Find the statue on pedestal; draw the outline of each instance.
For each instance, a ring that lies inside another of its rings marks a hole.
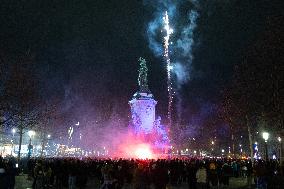
[[[140,88],[140,91],[138,92],[147,93],[151,93],[148,87],[148,82],[147,75],[148,69],[146,64],[146,60],[144,58],[140,57],[139,60],[140,67],[139,69],[138,84]]]

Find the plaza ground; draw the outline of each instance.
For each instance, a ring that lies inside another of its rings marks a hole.
[[[32,187],[32,182],[31,180],[27,180],[27,175],[20,175],[16,177],[16,184],[15,189],[31,189]],[[230,178],[230,186],[225,189],[236,189],[241,188],[243,189],[248,188],[246,184],[247,182],[246,178]],[[86,189],[99,189],[100,187],[100,186],[97,179],[89,179],[87,185]],[[188,188],[187,184],[183,183],[180,187],[171,187],[169,188],[176,189],[186,189]],[[221,186],[220,188],[222,188]]]

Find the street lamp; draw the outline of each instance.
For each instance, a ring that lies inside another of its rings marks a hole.
[[[215,146],[214,147],[215,143],[213,139],[211,142],[211,153],[213,157],[215,154],[214,148]]]
[[[269,137],[269,133],[268,132],[264,132],[263,131],[262,136],[265,141],[265,159],[268,160],[268,151],[267,142]]]
[[[269,137],[269,133],[267,132],[263,132],[262,134],[263,138],[265,141],[266,143]]]
[[[211,141],[212,149],[211,147],[212,154],[213,156],[214,146],[215,142],[213,140]]]
[[[189,149],[187,147],[186,150],[185,150],[188,155],[188,153]]]
[[[31,153],[31,151],[33,147],[31,144],[32,137],[35,135],[35,131],[30,130],[29,132],[28,130],[28,135],[30,139],[29,141],[28,150],[28,159],[30,159]]]
[[[11,151],[11,155],[13,155],[14,147],[13,140],[14,142],[14,136],[16,132],[16,129],[14,127],[12,130],[13,137],[11,141],[12,145],[11,149],[12,147]]]
[[[279,145],[279,155],[280,165],[282,165],[282,141],[281,143],[282,140],[280,136],[277,138],[277,139],[279,143],[280,147]]]
[[[29,132],[28,130],[28,135],[30,138],[35,135],[35,131],[30,130]]]
[[[14,134],[16,133],[16,129],[14,128],[13,127],[12,132],[14,138]]]

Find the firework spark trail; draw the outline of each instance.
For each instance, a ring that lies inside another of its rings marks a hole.
[[[169,19],[167,11],[166,10],[165,15],[163,18],[164,22],[164,28],[166,32],[166,36],[164,38],[164,56],[166,60],[167,66],[167,82],[168,88],[167,86],[168,94],[168,115],[169,126],[171,126],[172,122],[172,111],[173,93],[171,77],[171,71],[172,67],[171,62],[169,55],[169,44],[170,36],[173,32],[169,25]]]

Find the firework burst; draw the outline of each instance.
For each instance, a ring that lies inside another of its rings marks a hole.
[[[169,43],[170,37],[173,32],[173,29],[170,28],[169,21],[169,17],[167,12],[166,10],[165,15],[163,18],[164,22],[164,29],[166,32],[166,34],[164,38],[164,56],[166,61],[167,67],[167,81],[168,99],[168,112],[167,116],[168,116],[169,125],[171,126],[172,120],[172,112],[173,94],[174,94],[173,91],[171,77],[171,71],[172,67],[170,58],[169,53]]]

